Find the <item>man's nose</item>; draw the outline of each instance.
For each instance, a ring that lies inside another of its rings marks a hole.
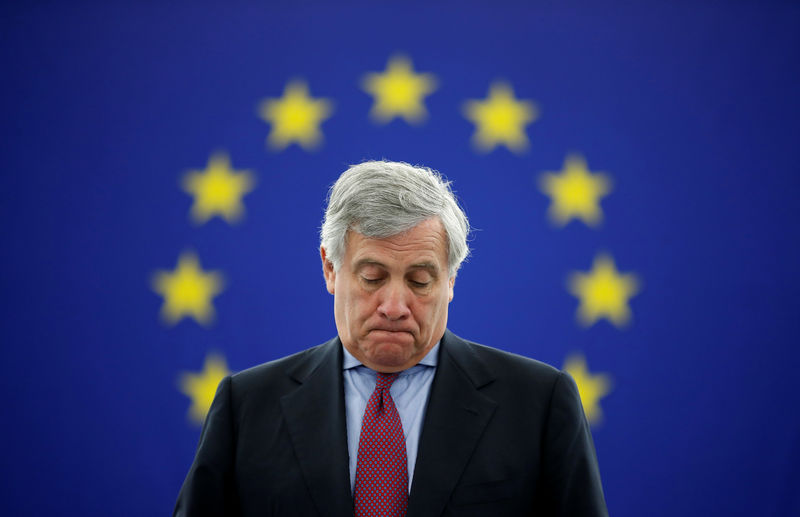
[[[384,317],[392,321],[404,319],[410,315],[410,310],[407,298],[410,294],[407,288],[399,282],[392,282],[384,286],[381,293],[382,297],[381,302],[378,307],[378,312]]]

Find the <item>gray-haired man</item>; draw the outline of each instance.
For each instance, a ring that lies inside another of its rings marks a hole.
[[[366,162],[345,170],[331,190],[321,234],[320,252],[327,289],[334,297],[334,312],[338,336],[325,344],[233,375],[222,382],[208,416],[195,459],[178,498],[175,515],[279,515],[434,516],[607,515],[593,445],[574,383],[568,376],[542,363],[466,341],[445,329],[457,270],[467,254],[468,221],[443,178],[429,169],[396,162]]]

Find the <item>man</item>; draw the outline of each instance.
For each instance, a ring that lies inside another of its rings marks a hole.
[[[339,336],[324,344],[228,377],[221,383],[204,425],[197,454],[178,497],[175,515],[400,516],[438,516],[607,515],[592,441],[575,385],[568,375],[536,361],[466,341],[445,329],[458,268],[467,254],[468,222],[447,184],[434,170],[391,162],[366,162],[347,169],[331,189],[321,235],[320,253],[327,290],[334,295],[334,315]]]

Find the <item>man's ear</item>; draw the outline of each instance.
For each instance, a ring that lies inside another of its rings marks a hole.
[[[331,294],[334,294],[335,290],[335,277],[336,273],[333,265],[331,261],[327,259],[325,247],[320,246],[320,254],[322,262],[323,272],[325,278],[327,291]]]
[[[454,296],[454,291],[455,275],[449,278],[449,302],[451,302]]]

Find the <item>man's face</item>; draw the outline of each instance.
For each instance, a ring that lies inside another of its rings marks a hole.
[[[346,251],[339,271],[335,272],[322,247],[321,253],[327,288],[334,295],[335,317],[338,334],[348,351],[369,368],[383,372],[394,372],[406,369],[418,363],[443,335],[446,325],[449,303],[453,296],[454,277],[449,279],[446,235],[439,218],[431,218],[402,234],[383,239],[370,239],[354,231],[348,233]]]

